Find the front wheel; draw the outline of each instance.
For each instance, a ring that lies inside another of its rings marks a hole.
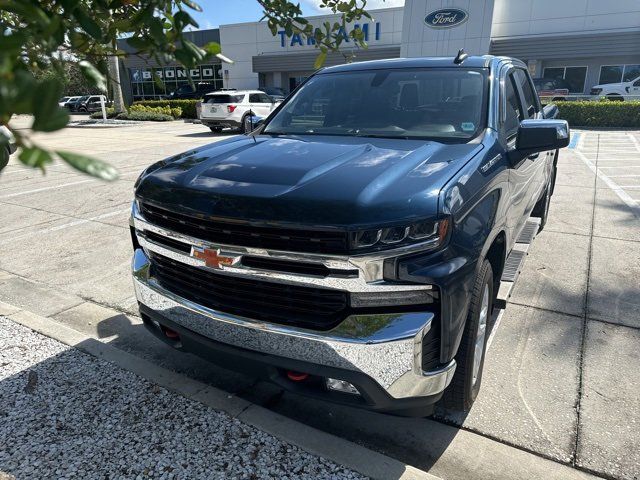
[[[476,276],[473,290],[462,339],[456,357],[457,367],[451,383],[446,389],[440,402],[441,406],[449,410],[460,411],[468,411],[474,403],[480,389],[487,342],[493,305],[493,274],[491,265],[488,260],[484,260]]]

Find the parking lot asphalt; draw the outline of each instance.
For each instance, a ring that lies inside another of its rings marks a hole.
[[[43,315],[153,362],[231,392],[290,417],[361,444],[447,479],[474,477],[486,459],[472,452],[492,447],[501,460],[495,465],[493,478],[527,478],[534,475],[535,468],[521,458],[524,451],[552,461],[542,465],[568,466],[610,478],[634,479],[640,477],[640,363],[638,345],[640,334],[640,131],[574,131],[574,148],[560,152],[557,182],[546,228],[535,240],[509,304],[494,333],[486,363],[482,389],[474,408],[465,418],[402,419],[302,398],[169,349],[146,333],[137,315],[129,273],[131,250],[127,219],[135,178],[150,162],[220,139],[200,125],[172,122],[121,127],[68,128],[55,134],[37,135],[35,139],[48,147],[90,153],[117,166],[122,178],[109,184],[88,178],[56,163],[44,174],[20,166],[14,158],[0,177],[0,249],[0,300]],[[567,478],[569,470],[559,470],[544,478]],[[16,125],[26,125],[26,120],[18,117]]]

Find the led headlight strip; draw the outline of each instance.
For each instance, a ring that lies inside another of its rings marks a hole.
[[[437,221],[423,221],[404,226],[398,226],[379,229],[360,230],[352,233],[351,238],[351,248],[355,250],[373,248],[382,248],[417,243],[433,241],[434,248],[440,245],[445,239],[448,232],[449,224],[449,219],[445,218]]]

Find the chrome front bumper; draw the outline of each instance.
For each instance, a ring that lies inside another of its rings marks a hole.
[[[160,286],[150,274],[150,264],[147,256],[141,248],[135,251],[132,267],[135,290],[139,302],[162,316],[187,329],[217,342],[264,353],[365,374],[371,378],[394,399],[430,396],[440,393],[449,385],[457,364],[453,361],[437,371],[424,372],[421,367],[422,355],[422,339],[429,330],[434,316],[429,312],[420,312],[377,315],[352,315],[331,331],[319,332],[255,320],[212,310],[175,295]]]

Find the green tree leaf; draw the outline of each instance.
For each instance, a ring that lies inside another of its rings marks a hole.
[[[207,53],[207,54],[212,56],[217,55],[221,53],[221,47],[219,43],[215,42],[209,42],[202,47]]]
[[[49,114],[45,116],[36,117],[32,125],[32,129],[35,131],[48,132],[59,130],[65,127],[69,120],[69,115],[66,110],[57,106],[56,103],[56,109]]]
[[[321,68],[324,64],[326,60],[327,54],[325,51],[321,51],[317,56],[314,63],[314,68],[317,69]]]
[[[90,83],[101,91],[106,92],[107,88],[106,79],[102,73],[92,64],[86,60],[82,60],[78,65],[82,73],[85,77]]]
[[[23,147],[18,157],[21,162],[27,166],[37,168],[39,168],[44,171],[45,169],[45,165],[52,162],[52,158],[49,152],[38,147]]]
[[[119,175],[117,170],[112,166],[101,160],[80,154],[64,151],[56,151],[55,153],[64,161],[75,169],[106,181],[113,181],[117,179]]]
[[[74,11],[74,15],[80,25],[84,31],[92,37],[97,40],[102,41],[103,37],[102,30],[98,23],[94,20],[81,8],[76,8]]]
[[[31,128],[36,131],[43,131],[48,132],[57,130],[64,127],[67,123],[69,118],[68,113],[57,105],[62,91],[62,83],[57,79],[51,78],[42,81],[38,83],[32,95],[32,106],[34,117],[34,121]]]

